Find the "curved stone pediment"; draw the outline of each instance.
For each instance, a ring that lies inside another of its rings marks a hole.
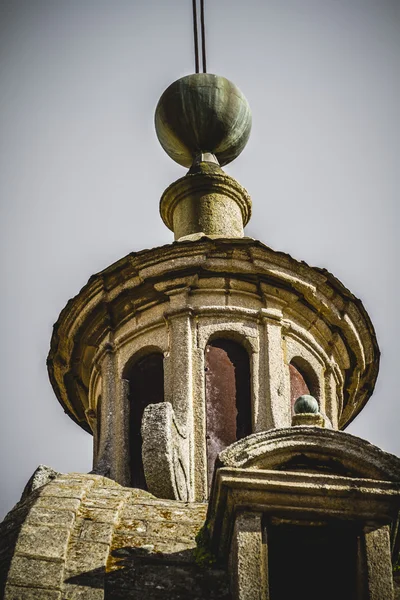
[[[260,470],[294,471],[326,473],[350,477],[357,477],[395,482],[400,482],[400,459],[393,455],[385,452],[365,440],[344,432],[314,427],[305,426],[280,429],[253,434],[233,444],[220,453],[215,467],[230,467],[243,469]]]

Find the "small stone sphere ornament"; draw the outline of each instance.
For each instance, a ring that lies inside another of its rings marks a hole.
[[[302,414],[306,413],[311,414],[317,414],[319,411],[319,406],[317,400],[313,396],[309,395],[302,395],[295,401],[294,408],[294,414]]]
[[[249,104],[240,90],[226,78],[207,73],[198,73],[186,76],[172,83],[161,96],[155,111],[155,125],[157,136],[162,147],[173,160],[183,166],[190,167],[199,154],[212,153],[222,167],[232,161],[242,152],[250,135],[252,119]]]

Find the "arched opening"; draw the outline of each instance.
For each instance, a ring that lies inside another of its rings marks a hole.
[[[205,361],[206,425],[208,483],[210,488],[216,456],[225,448],[234,442],[252,433],[251,393],[250,378],[250,365],[248,353],[240,344],[228,339],[214,339],[206,346]]]
[[[317,401],[319,400],[318,385],[317,379],[307,362],[304,359],[298,358],[293,359],[289,365],[290,383],[291,407],[292,413],[293,415],[294,404],[299,396],[304,395],[311,395],[315,397]]]
[[[131,486],[137,488],[147,490],[143,467],[142,454],[142,445],[141,426],[144,409],[150,404],[160,403],[164,401],[164,388],[163,355],[160,353],[152,353],[142,358],[135,362],[129,371],[127,378],[129,382],[129,431],[130,465]]]

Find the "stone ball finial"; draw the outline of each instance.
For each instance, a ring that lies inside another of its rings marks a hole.
[[[317,414],[319,411],[319,406],[317,400],[313,396],[309,395],[302,395],[295,401],[294,408],[294,414],[301,414],[308,413]]]
[[[162,147],[173,160],[185,167],[190,167],[199,154],[209,153],[214,154],[221,166],[232,161],[242,152],[250,135],[252,119],[249,104],[240,90],[226,78],[207,73],[199,73],[186,76],[172,83],[161,96],[155,112],[155,125],[157,136]]]

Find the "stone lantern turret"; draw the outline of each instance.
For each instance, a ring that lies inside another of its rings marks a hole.
[[[55,394],[69,416],[93,436],[93,472],[63,476],[38,470],[25,490],[22,502],[5,522],[7,563],[4,579],[5,599],[119,598],[174,599],[283,600],[296,596],[330,600],[387,600],[394,598],[391,559],[399,549],[400,460],[342,431],[359,413],[373,392],[379,366],[379,351],[373,326],[361,302],[328,271],[310,266],[245,235],[244,229],[251,216],[251,201],[247,191],[221,168],[241,153],[251,133],[251,112],[239,88],[224,78],[205,73],[186,76],[172,84],[161,97],[154,115],[158,140],[172,159],[190,170],[162,193],[160,215],[176,239],[173,244],[129,254],[97,275],[65,306],[54,328],[47,366]]]
[[[215,458],[224,447],[248,434],[291,426],[294,400],[304,392],[315,396],[324,427],[342,429],[363,407],[374,387],[379,357],[374,331],[362,304],[329,273],[306,265],[244,236],[243,229],[251,216],[251,200],[246,190],[220,167],[235,158],[247,142],[251,126],[251,113],[244,95],[227,79],[208,74],[189,75],[171,85],[162,96],[156,110],[156,132],[164,148],[173,159],[190,168],[186,175],[168,187],[162,196],[159,209],[164,222],[173,231],[177,244],[129,255],[91,279],[86,287],[67,305],[55,327],[48,364],[54,390],[67,411],[84,428],[92,431],[94,439],[94,472],[109,476],[123,485],[141,486],[160,496],[184,500],[206,500]]]

